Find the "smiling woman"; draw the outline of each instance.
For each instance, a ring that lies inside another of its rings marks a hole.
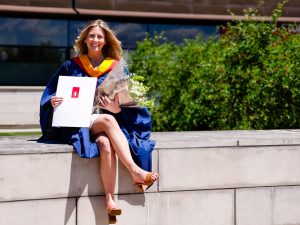
[[[110,224],[116,222],[116,216],[121,214],[122,211],[115,201],[114,194],[116,179],[116,155],[130,173],[132,177],[133,182],[139,191],[143,191],[150,186],[157,180],[159,175],[151,171],[152,163],[152,151],[156,141],[150,140],[151,128],[151,118],[147,109],[143,107],[135,108],[121,108],[117,96],[112,100],[105,96],[99,100],[102,112],[90,115],[90,127],[75,128],[67,127],[52,127],[51,122],[54,108],[59,107],[62,102],[66,100],[56,95],[56,89],[59,75],[82,77],[97,77],[97,85],[99,86],[106,78],[108,74],[117,64],[121,60],[122,54],[121,42],[117,38],[114,33],[103,20],[96,20],[87,24],[75,40],[74,47],[79,55],[68,60],[62,65],[51,79],[42,95],[40,107],[40,123],[43,134],[40,140],[48,140],[61,141],[72,145],[80,157],[87,158],[100,157],[100,174],[106,196],[106,206]]]

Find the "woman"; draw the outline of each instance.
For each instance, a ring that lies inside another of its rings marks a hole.
[[[100,173],[106,196],[106,206],[109,217],[110,223],[116,223],[116,215],[121,215],[121,210],[114,200],[114,192],[116,177],[116,155],[128,170],[132,177],[134,184],[142,191],[153,184],[158,178],[159,174],[146,171],[151,171],[151,153],[154,147],[155,142],[149,139],[151,130],[151,120],[149,112],[146,108],[120,108],[117,95],[112,101],[106,97],[100,98],[100,105],[105,114],[92,114],[90,128],[57,128],[51,126],[53,108],[59,106],[63,100],[60,96],[55,96],[56,88],[59,75],[82,76],[82,77],[89,76],[98,78],[97,86],[101,84],[109,72],[118,62],[121,58],[122,50],[120,42],[103,20],[95,20],[88,24],[81,32],[78,36],[74,44],[74,48],[78,52],[78,56],[66,61],[51,79],[42,95],[40,109],[40,123],[43,135],[41,140],[52,140],[65,142],[73,145],[80,157],[91,158],[100,156]]]

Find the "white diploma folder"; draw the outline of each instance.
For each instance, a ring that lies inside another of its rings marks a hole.
[[[93,77],[85,77],[63,76],[59,76],[56,94],[56,96],[63,97],[63,102],[59,106],[55,107],[53,116],[52,127],[89,127],[92,110],[97,81],[97,78]]]

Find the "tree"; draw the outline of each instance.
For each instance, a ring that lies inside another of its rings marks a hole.
[[[277,22],[281,15],[282,7],[288,2],[283,0],[272,13],[272,20],[258,19],[258,11],[253,9],[245,10],[245,20],[235,20],[225,26],[225,32],[216,41],[213,37],[206,39],[199,36],[194,39],[187,39],[180,45],[169,42],[162,36],[148,37],[142,42],[138,43],[137,49],[131,54],[131,71],[145,77],[146,83],[150,88],[150,95],[157,97],[157,106],[150,109],[153,117],[153,126],[155,131],[186,130],[199,130],[252,129],[300,128],[300,34],[290,34],[283,28],[278,26]]]

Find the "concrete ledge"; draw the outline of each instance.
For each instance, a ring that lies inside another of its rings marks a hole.
[[[153,134],[153,138],[157,140],[157,144],[156,148],[159,149],[195,148],[196,147],[202,148],[205,147],[225,147],[236,146],[234,147],[243,146],[261,146],[296,145],[300,145],[300,130],[254,130],[252,131],[246,130],[242,131],[200,131],[178,132],[158,132]]]
[[[144,194],[137,193],[130,176],[122,165],[118,164],[116,191],[116,198],[123,210],[123,215],[118,218],[118,224],[155,225],[165,224],[174,225],[191,224],[238,225],[277,225],[300,224],[299,210],[300,204],[300,130],[272,130],[268,131],[225,131],[181,132],[154,133],[152,138],[157,140],[157,146],[153,153],[153,169],[161,174],[159,181]],[[0,225],[39,224],[49,225],[55,224],[98,225],[107,224],[107,217],[105,208],[103,188],[99,178],[99,159],[80,159],[70,146],[64,144],[42,143],[36,143],[37,136],[25,136],[21,137],[4,137],[0,139]],[[50,219],[50,214],[55,216]]]
[[[166,149],[182,149],[209,148],[240,147],[252,147],[279,146],[300,146],[300,130],[254,130],[252,131],[200,131],[178,132],[154,132],[151,139],[155,139],[157,142],[155,149],[157,150]],[[37,143],[38,136],[19,136],[17,137],[1,137],[0,142],[0,155],[13,154],[13,155],[24,154],[60,153],[65,152],[72,152],[73,150],[71,146],[63,144],[58,144],[49,142],[47,143]]]
[[[103,195],[104,191],[100,181],[99,170],[99,159],[83,159],[78,157],[76,153],[71,152],[69,153],[33,154],[11,155],[0,155],[0,184],[1,188],[0,197],[0,201],[7,201],[26,200],[37,199],[60,198],[86,196]],[[124,194],[125,193],[138,193],[132,182],[131,176],[127,171],[122,164],[118,164],[118,177],[116,183],[116,193]],[[157,172],[157,154],[153,153],[153,169]],[[157,183],[148,190],[151,191],[157,191]]]

